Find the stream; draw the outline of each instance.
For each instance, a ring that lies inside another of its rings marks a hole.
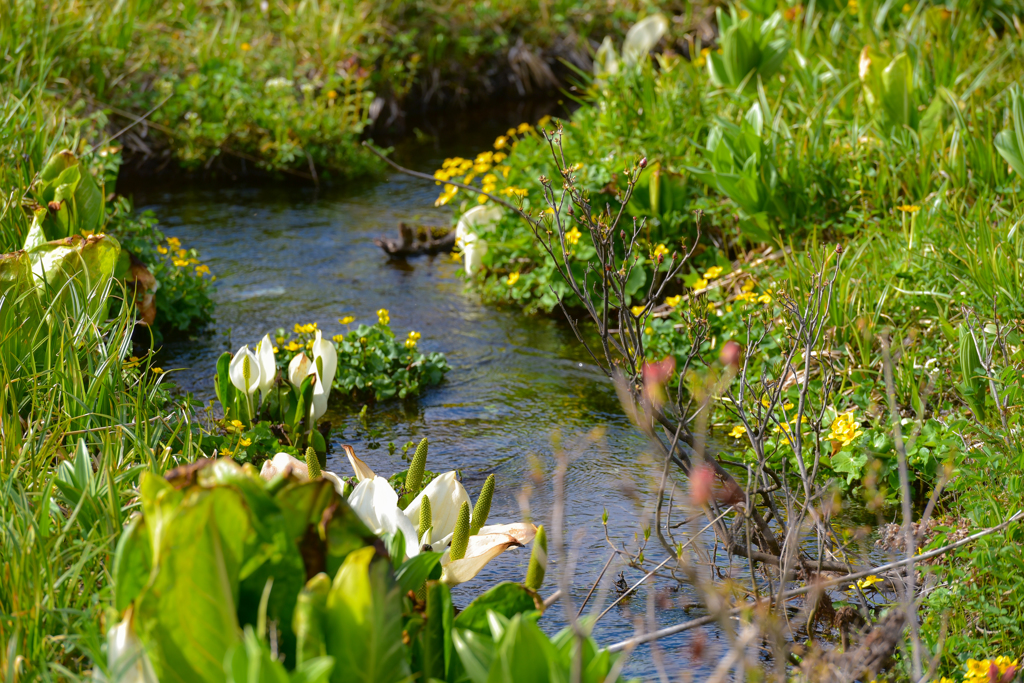
[[[327,418],[335,427],[327,468],[345,475],[352,474],[339,444],[348,443],[378,473],[387,476],[408,466],[401,458],[403,444],[429,438],[428,469],[441,472],[458,467],[474,501],[488,473],[498,480],[490,518],[492,523],[518,521],[528,514],[534,523],[550,523],[553,506],[552,479],[559,447],[571,456],[565,479],[565,527],[575,560],[573,598],[577,609],[610,555],[601,517],[607,509],[611,541],[633,545],[656,486],[646,441],[623,416],[611,384],[594,365],[566,325],[553,317],[525,316],[515,308],[485,305],[464,285],[460,264],[447,255],[393,261],[371,242],[374,237],[394,234],[399,222],[450,224],[451,208],[432,208],[439,187],[394,173],[385,180],[319,189],[296,182],[129,187],[137,208],[155,211],[164,232],[197,249],[216,277],[216,322],[209,335],[166,345],[159,362],[174,382],[206,403],[213,399],[212,377],[218,356],[295,323],[317,322],[327,335],[342,331],[337,319],[347,314],[371,324],[378,308],[388,308],[396,335],[419,330],[421,350],[445,352],[453,369],[440,386],[428,389],[417,399],[370,405],[365,424],[357,415],[362,406],[334,397]],[[489,147],[496,136],[524,120],[532,122],[550,110],[522,110],[512,106],[487,112],[454,128],[435,124],[436,137],[399,145],[394,156],[403,164],[430,174],[448,156],[472,157]],[[599,644],[608,645],[648,629],[676,624],[706,614],[694,593],[662,591],[655,596],[643,589],[607,613],[593,631]],[[710,672],[720,631],[713,628],[679,635],[634,650],[623,674],[647,680],[658,677],[659,658],[670,675],[686,669],[698,679]],[[501,580],[523,580],[530,554],[529,548],[505,553],[490,564],[475,579],[452,590],[459,606]],[[556,605],[539,622],[546,631],[554,632],[567,625],[561,604]],[[694,638],[708,641],[709,658],[694,662],[691,645]],[[560,567],[555,556],[542,594],[553,593]],[[664,554],[652,539],[648,556],[659,561]],[[617,596],[613,590],[594,593],[606,605]],[[641,575],[627,569],[625,579],[632,585]],[[609,571],[606,580],[616,577],[621,567]]]

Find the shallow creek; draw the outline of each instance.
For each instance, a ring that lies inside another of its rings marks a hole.
[[[459,264],[446,255],[392,262],[370,240],[395,231],[399,221],[449,224],[450,209],[433,209],[437,186],[392,173],[386,180],[323,190],[294,183],[132,189],[138,207],[155,211],[166,234],[198,249],[216,277],[216,327],[211,335],[166,346],[160,363],[178,384],[206,402],[213,398],[212,377],[217,357],[280,327],[315,321],[330,335],[341,331],[337,319],[346,314],[371,323],[378,308],[388,308],[396,335],[417,329],[422,350],[445,352],[453,369],[439,387],[429,389],[417,399],[370,405],[365,425],[356,415],[361,407],[336,398],[327,417],[336,427],[328,468],[348,476],[351,472],[338,445],[348,443],[377,472],[386,476],[405,468],[400,446],[426,436],[430,442],[429,470],[459,469],[473,500],[487,475],[495,472],[498,485],[490,518],[494,522],[518,521],[527,509],[534,523],[550,522],[553,504],[552,481],[558,446],[571,455],[565,481],[565,526],[575,557],[573,594],[578,607],[610,554],[601,519],[603,509],[609,512],[608,532],[613,541],[633,545],[655,485],[646,443],[622,415],[612,386],[592,364],[568,328],[552,318],[524,316],[514,308],[483,305],[464,285]],[[417,170],[432,172],[446,156],[474,156],[507,128],[541,114],[505,110],[441,139],[399,147],[398,158]],[[690,671],[699,681],[703,665],[690,659],[693,637],[707,642],[713,659],[721,632],[714,628],[661,640],[658,654],[645,645],[633,652],[624,674],[656,679],[661,658],[668,672]],[[600,619],[594,634],[602,645],[634,635],[638,619],[648,619],[651,594],[642,590]],[[522,580],[529,557],[528,548],[503,554],[471,582],[454,589],[455,604],[464,605],[476,594],[502,579]],[[685,590],[659,594],[657,614],[640,629],[669,626],[704,614],[697,598]],[[553,607],[540,622],[551,633],[566,625],[561,606]],[[543,594],[553,593],[558,569],[551,567]],[[647,556],[662,559],[653,539]],[[624,578],[632,584],[640,575],[627,569]],[[605,591],[601,601],[606,606],[616,593]]]

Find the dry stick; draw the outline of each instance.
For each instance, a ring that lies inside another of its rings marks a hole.
[[[916,556],[909,561],[904,559],[852,574],[781,593],[778,598],[786,600],[805,594],[813,590],[829,587],[910,564],[914,561],[920,562],[946,553],[987,535],[1003,530],[1011,524],[1024,518],[1024,510],[1021,510],[1000,524],[972,535],[952,544]],[[717,616],[709,615],[691,621],[616,643],[605,649],[610,652],[617,652],[647,642],[690,630],[715,621]],[[729,610],[728,615],[739,614],[742,610],[755,608],[758,603],[751,602]]]
[[[598,616],[594,623],[601,619],[604,615],[654,574],[672,559],[678,559],[682,556],[676,556],[670,555],[652,570],[628,589]],[[695,534],[681,549],[685,549],[705,531],[720,520],[734,508],[730,505],[725,511]]]
[[[916,540],[912,525],[913,517],[906,448],[903,440],[899,414],[896,404],[889,340],[887,335],[883,334],[881,340],[883,359],[883,370],[889,407],[893,425],[893,432],[898,460],[898,471],[901,491],[903,520],[907,561],[904,611],[910,623],[912,658],[912,668],[914,680],[920,680],[922,676],[922,647],[916,613],[914,559]]]
[[[599,584],[612,561],[616,557],[617,553],[613,552],[609,557],[607,561],[586,597],[581,606],[577,614],[577,618],[581,615],[589,600]]]

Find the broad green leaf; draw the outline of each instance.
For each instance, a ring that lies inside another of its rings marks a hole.
[[[336,667],[331,679],[336,683],[348,682],[387,683],[401,680],[410,674],[407,653],[402,638],[402,604],[398,586],[392,581],[390,563],[384,558],[374,559],[378,551],[373,547],[366,547],[349,553],[334,580],[327,602],[327,652],[335,659]]]
[[[489,674],[495,655],[495,645],[493,641],[488,635],[484,635],[471,631],[467,631],[454,628],[451,633],[454,651],[464,672],[473,683],[487,683],[489,679]]]
[[[913,122],[914,105],[912,97],[913,85],[913,68],[909,57],[906,52],[898,54],[883,71],[881,76],[883,96],[883,105],[892,125],[899,127],[910,126]]]
[[[296,658],[297,665],[323,657],[326,653],[326,612],[327,600],[331,587],[330,577],[321,572],[309,580],[300,593],[297,599],[293,617],[292,627],[297,639]]]
[[[420,554],[405,561],[398,569],[396,573],[396,579],[403,594],[410,590],[416,590],[431,578],[438,578],[440,574],[439,567],[442,553],[434,552],[421,552]],[[432,575],[437,572],[437,577]]]
[[[543,611],[543,604],[536,594],[521,584],[510,582],[502,582],[476,598],[455,618],[454,625],[458,628],[472,631],[483,634],[490,634],[490,628],[488,624],[488,613],[493,612],[508,618],[526,612]]]
[[[136,597],[141,593],[149,579],[152,566],[152,554],[148,532],[144,519],[140,516],[135,516],[126,526],[118,542],[114,558],[113,570],[114,588],[114,607],[122,613]]]

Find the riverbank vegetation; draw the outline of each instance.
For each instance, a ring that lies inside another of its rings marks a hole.
[[[709,654],[694,640],[690,664],[754,679],[1012,681],[1024,650],[1023,481],[1020,200],[1024,185],[1024,9],[1012,3],[738,2],[705,13],[667,5],[507,2],[467,4],[125,2],[17,2],[0,5],[0,190],[0,558],[0,670],[6,680],[212,681],[616,680],[635,647],[717,622],[725,644]],[[469,285],[487,301],[563,316],[619,395],[624,412],[650,443],[652,492],[633,543],[611,547],[609,564],[632,573],[615,605],[649,579],[693,592],[704,615],[664,630],[649,613],[633,638],[611,645],[591,638],[613,576],[584,577],[595,588],[578,607],[570,570],[578,541],[562,528],[566,466],[573,453],[558,451],[548,529],[527,519],[490,520],[493,474],[472,499],[455,472],[428,472],[426,439],[403,471],[380,477],[344,445],[349,474],[329,470],[328,404],[411,399],[440,382],[450,367],[442,353],[422,353],[419,332],[394,333],[386,308],[326,321],[298,323],[224,354],[209,374],[218,400],[206,410],[173,390],[149,345],[161,335],[194,334],[211,320],[215,276],[197,253],[114,192],[124,161],[232,172],[245,163],[318,182],[375,174],[385,166],[358,141],[395,125],[414,107],[549,87],[557,68],[582,106],[569,118],[528,121],[497,136],[492,148],[446,160],[434,174],[439,204],[451,206]],[[526,574],[480,592],[458,611],[450,593],[499,555],[529,545]],[[566,629],[551,636],[542,615],[563,610]]]

